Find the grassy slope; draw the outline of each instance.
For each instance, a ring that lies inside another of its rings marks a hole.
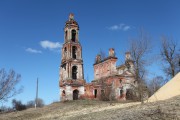
[[[34,120],[48,120],[52,119],[63,120],[93,120],[95,119],[100,120],[104,120],[108,119],[109,120],[113,119],[122,120],[156,120],[180,120],[180,96],[167,100],[154,103],[147,103],[143,105],[137,102],[129,103],[116,103],[110,104],[109,102],[95,101],[85,100],[71,101],[63,103],[54,103],[50,105],[46,106],[42,108],[34,109],[34,108],[19,112],[15,112],[6,114],[0,114],[0,120],[29,120],[27,119]]]

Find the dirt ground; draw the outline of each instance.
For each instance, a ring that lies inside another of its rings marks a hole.
[[[81,100],[64,102],[64,103],[60,102],[54,103],[45,107],[36,109],[32,108],[24,111],[8,113],[0,114],[0,120],[180,120],[180,96],[178,96],[168,100],[150,103],[141,104],[138,102],[107,102],[103,101],[85,100]]]

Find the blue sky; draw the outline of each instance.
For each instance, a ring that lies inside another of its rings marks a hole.
[[[59,80],[59,68],[61,57],[60,50],[64,40],[63,38],[64,34],[63,30],[66,20],[68,19],[69,13],[75,13],[75,19],[79,24],[80,28],[80,32],[79,36],[83,51],[85,79],[86,79],[88,75],[89,80],[93,80],[93,63],[96,55],[100,50],[100,49],[108,53],[108,49],[112,47],[115,48],[116,54],[119,59],[117,65],[121,64],[124,60],[124,54],[128,49],[128,42],[130,38],[137,36],[139,28],[143,27],[152,37],[151,42],[153,47],[152,56],[156,56],[159,54],[160,38],[161,35],[165,35],[172,36],[177,42],[180,38],[180,6],[180,0],[102,0],[0,0],[0,68],[5,68],[7,71],[12,68],[23,76],[20,85],[24,85],[24,92],[14,97],[24,103],[35,98],[36,79],[39,78],[39,97],[43,99],[46,104],[59,100],[59,88],[58,84]],[[156,62],[150,66],[149,69],[152,74],[160,74],[162,75],[160,62]],[[10,101],[3,104],[10,104]]]

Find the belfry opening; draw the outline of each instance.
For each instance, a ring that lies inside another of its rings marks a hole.
[[[76,30],[72,30],[71,32],[72,36],[72,42],[75,42],[76,38]]]
[[[72,69],[72,79],[77,79],[77,66],[73,66]]]

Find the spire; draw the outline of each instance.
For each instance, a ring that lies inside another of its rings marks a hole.
[[[69,17],[69,21],[72,20],[74,20],[74,14],[72,13],[70,13]]]

